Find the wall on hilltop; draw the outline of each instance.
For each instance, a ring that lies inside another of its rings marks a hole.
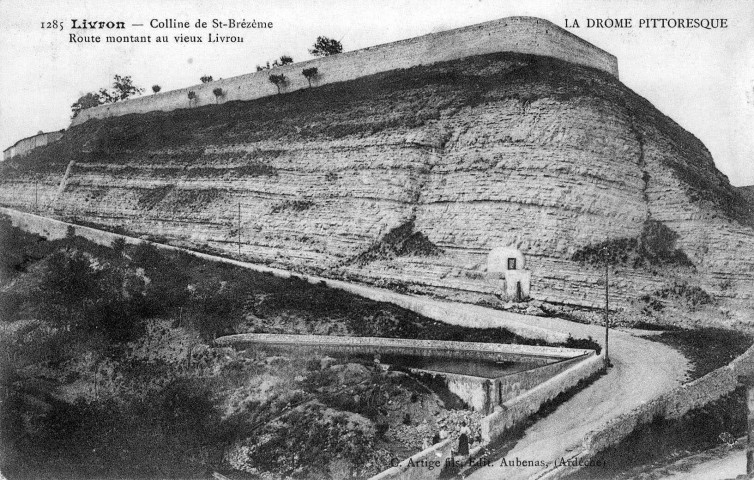
[[[37,134],[20,140],[10,147],[3,151],[3,160],[7,160],[11,158],[27,155],[32,150],[36,148],[41,147],[59,140],[63,135],[63,131],[56,131],[52,132],[41,132]]]
[[[436,33],[276,68],[272,72],[285,75],[287,82],[283,91],[290,92],[309,87],[309,83],[302,73],[302,69],[316,67],[319,75],[312,84],[319,85],[344,81],[382,72],[485,54],[507,51],[553,57],[604,71],[618,78],[618,66],[616,57],[546,20],[532,17],[510,17],[443,32]],[[220,87],[224,93],[219,101],[251,100],[276,94],[278,89],[268,80],[269,71],[262,71],[231,78],[83,110],[72,121],[73,126],[94,118],[102,118],[160,110],[165,111],[214,104],[218,101],[212,90]],[[187,94],[192,90],[197,97],[190,101]]]

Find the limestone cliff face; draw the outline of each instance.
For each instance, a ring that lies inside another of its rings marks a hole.
[[[516,245],[526,254],[534,298],[573,305],[599,306],[603,293],[599,266],[572,260],[575,253],[607,241],[639,237],[648,220],[660,222],[678,235],[674,246],[684,251],[695,267],[677,270],[684,279],[723,299],[731,322],[742,320],[754,293],[754,235],[745,199],[715,167],[709,152],[698,140],[608,74],[548,58],[513,54],[494,54],[392,72],[255,101],[90,121],[71,129],[61,141],[16,162],[6,162],[0,171],[0,204],[106,226],[239,255],[250,260],[472,301],[494,292],[497,287],[485,278],[485,255],[496,246]],[[655,269],[618,266],[611,281],[617,307],[630,308],[642,296],[662,289],[672,278]],[[384,239],[405,226],[431,248],[373,250]],[[382,256],[362,256],[367,251],[389,252]]]

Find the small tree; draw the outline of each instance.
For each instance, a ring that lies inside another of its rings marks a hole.
[[[208,83],[213,81],[213,77],[209,75],[205,75],[199,78],[203,84],[205,83]]]
[[[271,67],[269,61],[267,61],[265,66],[256,65],[256,71],[260,71],[269,70]]]
[[[309,84],[310,89],[312,85],[312,80],[316,78],[318,75],[318,69],[315,67],[311,67],[302,70],[302,74],[308,80]]]
[[[152,90],[155,94],[161,91],[161,86],[156,84],[152,86]]]
[[[130,76],[125,76],[115,75],[113,83],[112,90],[100,89],[99,95],[103,103],[113,103],[124,100],[132,96],[143,93],[144,89],[134,85]]]
[[[216,99],[216,104],[219,103],[219,98],[224,96],[225,94],[222,88],[218,87],[218,88],[213,89],[213,94],[215,95]]]
[[[344,50],[340,41],[323,36],[319,36],[313,46],[314,47],[308,51],[312,56],[323,57],[340,53]]]
[[[195,91],[189,91],[187,94],[189,101],[189,106],[191,106],[192,102],[193,102],[197,99]]]
[[[293,63],[293,58],[287,55],[282,55],[279,60],[279,65],[282,66],[287,65]]]
[[[282,93],[281,92],[281,88],[287,83],[287,80],[284,74],[273,74],[269,75],[268,80],[276,86],[278,90],[278,94]]]
[[[99,94],[90,92],[83,96],[78,99],[71,107],[73,113],[72,118],[75,118],[82,110],[100,105],[103,102]]]

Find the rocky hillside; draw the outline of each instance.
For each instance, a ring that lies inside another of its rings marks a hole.
[[[662,316],[670,310],[693,322],[717,319],[729,325],[745,322],[754,301],[754,222],[744,196],[717,170],[705,145],[613,77],[593,69],[542,57],[503,53],[384,73],[352,81],[252,101],[91,121],[70,129],[60,142],[0,166],[0,205],[95,224],[278,266],[468,301],[492,301],[501,288],[485,277],[486,254],[494,247],[514,245],[523,250],[532,273],[532,296],[545,304],[591,308],[603,305],[599,247],[611,246],[613,305],[634,320],[675,321],[678,315]]]
[[[752,223],[754,223],[754,184],[749,186],[737,187],[738,192],[748,201],[749,217]]]

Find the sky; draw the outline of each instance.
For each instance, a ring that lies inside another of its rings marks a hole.
[[[699,138],[711,152],[717,166],[735,186],[754,185],[754,1],[744,0],[399,0],[128,0],[0,0],[0,149],[5,149],[20,139],[38,132],[68,128],[72,105],[82,94],[111,85],[113,74],[130,75],[135,83],[151,92],[151,86],[158,83],[164,91],[197,84],[201,75],[226,78],[254,71],[256,66],[287,53],[297,62],[309,59],[308,49],[320,34],[341,40],[346,51],[514,15],[538,16],[563,27],[577,18],[581,28],[568,30],[618,57],[621,81]],[[244,36],[244,43],[143,43],[121,44],[70,43],[68,36],[72,33],[108,35],[164,35],[217,33]],[[637,28],[641,18],[674,18],[727,19],[727,29],[658,29]],[[273,23],[272,29],[200,30],[193,27],[197,20],[231,19]],[[126,21],[126,30],[70,30],[72,19]],[[632,18],[633,28],[587,28],[587,19]],[[190,29],[159,30],[148,27],[152,19],[190,21]],[[62,21],[65,30],[42,29],[43,22]]]

